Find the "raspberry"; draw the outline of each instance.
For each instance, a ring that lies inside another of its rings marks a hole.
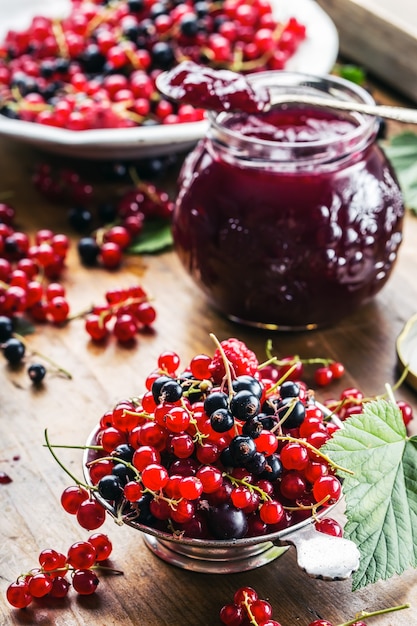
[[[235,338],[230,338],[220,343],[223,350],[233,369],[236,376],[247,374],[253,376],[255,375],[259,364],[255,354],[247,347],[245,343]],[[225,369],[221,353],[218,348],[214,354],[212,361],[208,368],[215,383],[220,384],[225,374]]]

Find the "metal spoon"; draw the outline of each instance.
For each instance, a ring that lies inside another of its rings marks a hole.
[[[243,111],[249,113],[268,111],[273,108],[287,104],[306,105],[360,113],[405,123],[417,124],[417,109],[393,106],[372,104],[354,101],[348,101],[306,94],[299,94],[273,93],[265,86],[250,82],[244,75],[228,70],[217,70],[207,67],[203,67],[191,61],[184,61],[170,71],[161,73],[157,78],[156,83],[158,90],[170,100],[177,101],[213,111]]]
[[[304,104],[316,107],[324,107],[338,110],[356,112],[364,114],[393,120],[404,123],[417,124],[417,109],[413,109],[395,106],[370,104],[326,98],[304,95],[300,95],[272,94],[268,109],[285,104]]]

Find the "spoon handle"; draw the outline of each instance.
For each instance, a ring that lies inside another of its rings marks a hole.
[[[271,99],[270,108],[288,103],[304,104],[321,107],[325,107],[338,110],[351,111],[393,120],[404,123],[417,124],[417,109],[411,109],[403,107],[383,105],[375,105],[350,101],[345,101],[334,99],[324,98],[306,95],[285,95],[272,94]]]

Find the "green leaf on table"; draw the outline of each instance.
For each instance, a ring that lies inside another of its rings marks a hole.
[[[343,492],[345,496],[347,521],[344,536],[356,543],[361,556],[359,570],[353,574],[353,590],[371,583],[387,579],[394,575],[403,573],[406,569],[417,566],[417,437],[408,437],[405,428],[401,412],[393,402],[378,400],[364,405],[362,414],[348,418],[343,427],[320,449],[340,466],[352,471],[353,475],[340,472],[343,477]]]
[[[128,249],[128,253],[133,254],[153,254],[161,251],[171,246],[173,242],[172,236],[171,225],[170,221],[153,219],[155,220],[145,220],[144,227],[140,235]]]
[[[20,335],[24,336],[35,332],[35,327],[27,318],[16,316],[14,323],[14,331]]]
[[[412,132],[404,132],[394,137],[388,144],[384,144],[384,150],[392,164],[397,175],[405,199],[405,203],[413,212],[417,213],[417,134]]]

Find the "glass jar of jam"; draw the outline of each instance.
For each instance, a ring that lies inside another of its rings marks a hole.
[[[334,324],[374,296],[383,286],[391,273],[402,238],[404,207],[399,185],[391,167],[377,142],[378,120],[355,113],[343,113],[327,108],[288,104],[274,107],[267,112],[251,114],[231,112],[210,113],[207,135],[186,158],[179,177],[179,190],[173,217],[173,234],[176,249],[185,267],[216,308],[232,320],[269,329],[296,330],[315,328]],[[357,85],[336,77],[318,77],[286,72],[266,72],[248,76],[255,89],[267,87],[270,94],[310,95],[373,103],[369,93]]]

